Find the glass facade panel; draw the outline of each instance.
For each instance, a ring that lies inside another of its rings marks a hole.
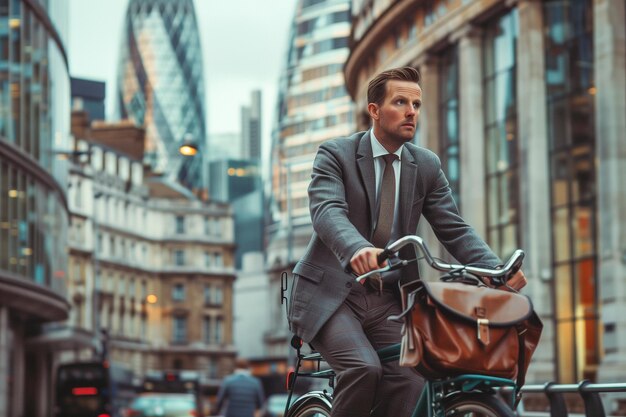
[[[54,242],[65,241],[67,230],[64,189],[67,182],[67,163],[52,156],[55,150],[66,148],[69,141],[70,109],[68,68],[60,45],[55,41],[56,29],[64,26],[51,26],[20,1],[0,3],[0,42],[0,141],[12,143],[39,163],[39,167],[25,166],[16,159],[3,157],[0,162],[0,269],[9,271],[64,293],[67,263],[67,256],[64,246]],[[51,189],[33,169],[42,169],[53,178],[60,188]],[[67,7],[60,7],[55,16],[61,16]],[[12,148],[4,148],[3,152],[14,153]]]
[[[572,382],[582,379],[594,379],[599,356],[597,284],[596,264],[597,252],[596,219],[594,109],[592,28],[593,16],[591,0],[560,0],[544,2],[546,58],[546,80],[551,172],[552,200],[552,244],[554,249],[555,291],[555,308],[560,317],[566,317],[572,322],[565,325],[558,321],[556,338],[559,342],[555,348],[557,353],[559,382]],[[567,283],[570,291],[567,298],[560,297],[565,285],[560,283]]]
[[[576,368],[570,365],[576,360],[572,346],[576,345],[575,337],[574,322],[569,320],[564,322],[557,322],[556,331],[558,335],[555,339],[555,348],[558,353],[556,356],[558,366],[560,370],[559,376],[564,380],[572,381],[576,380]]]
[[[568,261],[571,252],[570,248],[571,244],[570,232],[571,233],[569,222],[570,216],[568,207],[563,207],[553,210],[552,222],[553,224],[554,256],[555,263],[556,262]]]
[[[460,151],[459,144],[459,140],[458,81],[459,77],[458,58],[458,47],[455,46],[450,48],[441,55],[439,67],[440,79],[440,101],[439,105],[440,123],[440,136],[441,140],[440,145],[440,152],[442,167],[448,179],[453,196],[460,210],[461,204],[459,193],[460,187],[459,156]]]
[[[555,269],[555,297],[558,301],[558,306],[555,311],[558,322],[566,319],[573,319],[573,314],[572,305],[573,301],[572,274],[570,264],[563,264]]]
[[[517,22],[518,18],[516,9],[486,24],[483,40],[484,86],[485,95],[484,108],[485,115],[486,161],[485,170],[487,174],[486,182],[488,201],[487,212],[488,242],[495,252],[505,259],[519,246],[518,215],[519,211],[518,184],[519,180],[518,161],[516,83]]]

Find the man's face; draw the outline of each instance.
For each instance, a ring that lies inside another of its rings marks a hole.
[[[420,87],[416,82],[397,80],[389,80],[386,84],[386,94],[383,103],[379,105],[375,103],[369,103],[368,110],[373,120],[374,132],[375,136],[387,150],[392,152],[398,149],[403,143],[411,141],[414,137],[421,104],[421,98],[422,92]]]

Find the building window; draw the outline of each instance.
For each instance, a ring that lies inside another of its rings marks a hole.
[[[223,267],[224,266],[223,261],[223,257],[221,253],[219,252],[215,252],[214,254],[214,258],[215,266],[219,267]]]
[[[210,252],[206,251],[204,253],[205,266],[207,267],[211,267],[213,262],[212,261],[212,256]]]
[[[173,343],[185,343],[187,340],[187,321],[186,317],[178,316],[173,317]]]
[[[458,46],[453,46],[446,51],[441,57],[439,67],[440,81],[439,90],[440,102],[439,109],[440,121],[441,157],[442,167],[447,177],[454,199],[460,209],[460,170],[459,155],[460,151],[459,140],[459,99],[458,88],[459,71],[458,64]]]
[[[204,288],[204,301],[205,305],[221,305],[223,302],[223,290],[221,286],[217,285],[213,286],[208,284],[206,284]]]
[[[75,195],[74,193],[75,198],[74,202],[77,208],[81,208],[82,206],[82,181],[78,180],[76,183]]]
[[[172,299],[175,301],[184,301],[185,299],[185,288],[184,284],[180,283],[178,283],[173,286],[172,293]]]
[[[176,266],[181,266],[185,265],[185,254],[184,250],[180,250],[180,249],[174,251],[174,261]]]
[[[589,0],[544,1],[544,29],[549,148],[551,171],[551,198],[555,328],[555,353],[559,382],[573,382],[583,379],[594,380],[600,356],[597,266],[597,225],[595,158],[594,96],[593,2]]]
[[[216,344],[222,343],[223,339],[223,318],[221,317],[216,317],[215,319],[214,340]]]
[[[208,285],[208,284],[204,286],[204,301],[205,305],[208,305],[212,303],[212,299],[211,297],[213,292],[212,289],[211,285]]]
[[[218,368],[217,364],[214,359],[210,359],[208,367],[208,370],[209,378],[215,379],[219,377],[218,372]]]
[[[185,233],[185,220],[184,216],[176,216],[175,219],[175,229],[177,234],[181,234]]]
[[[212,322],[210,317],[204,317],[203,320],[203,339],[204,343],[208,344],[212,343],[211,337],[212,335],[211,326]]]
[[[488,242],[495,252],[503,258],[510,256],[519,245],[519,208],[518,185],[519,181],[518,156],[516,88],[516,51],[518,28],[518,17],[516,9],[489,23],[486,28],[483,41],[485,106],[484,111],[485,116],[486,164],[487,222]]]
[[[216,286],[214,289],[214,303],[217,305],[221,305],[223,302],[223,290],[221,286]]]

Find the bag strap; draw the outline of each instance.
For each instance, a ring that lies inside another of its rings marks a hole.
[[[526,361],[525,336],[528,329],[522,325],[516,326],[518,337],[518,372],[516,380],[516,389],[514,406],[516,409],[521,399],[521,389],[525,382],[525,375],[526,371],[524,365]]]
[[[416,295],[419,291],[423,289],[423,287],[421,287],[407,294],[407,298],[406,307],[404,311],[398,315],[392,315],[387,318],[387,320],[392,321],[402,321],[412,310],[415,304]]]

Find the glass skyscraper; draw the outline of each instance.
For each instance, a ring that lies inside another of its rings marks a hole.
[[[179,155],[178,148],[183,140],[194,140],[203,151],[206,141],[205,103],[202,56],[194,7],[192,0],[130,0],[127,10],[118,71],[118,101],[121,117],[133,119],[136,124],[146,128],[146,158],[155,170],[179,181],[190,188],[206,188],[206,180],[201,155],[194,158],[184,158]]]
[[[285,65],[280,82],[277,109],[277,125],[274,131],[272,153],[272,169],[271,218],[266,233],[268,240],[267,261],[272,279],[270,294],[280,292],[279,272],[290,269],[304,252],[313,231],[308,206],[307,188],[310,181],[313,162],[319,145],[329,139],[346,136],[354,131],[353,103],[346,89],[342,69],[349,53],[348,44],[351,27],[350,0],[298,0],[290,35]],[[270,354],[283,355],[287,338],[284,311],[278,306],[271,305],[272,328],[266,341]]]

